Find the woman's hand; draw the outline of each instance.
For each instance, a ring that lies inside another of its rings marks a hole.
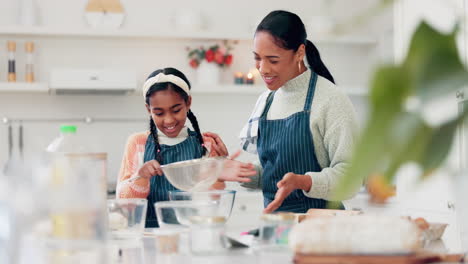
[[[154,160],[152,160],[143,164],[143,165],[138,171],[138,175],[139,177],[149,179],[155,175],[157,175],[162,176],[163,174],[161,167],[158,161]]]
[[[275,199],[263,210],[263,213],[272,213],[281,206],[283,202],[291,193],[293,191],[297,189],[301,189],[305,191],[309,191],[312,185],[312,180],[309,175],[305,175],[295,174],[290,172],[284,175],[282,180],[277,183],[278,190],[275,195]]]
[[[210,148],[210,157],[217,156],[228,156],[229,154],[227,148],[220,137],[215,133],[209,132],[205,132],[204,134],[203,132],[204,141],[207,145],[208,148]]]
[[[220,176],[218,178],[219,181],[228,181],[245,182],[249,182],[252,180],[247,177],[255,176],[257,173],[253,164],[249,163],[244,163],[239,161],[233,160],[240,155],[241,151],[240,150],[230,157],[224,162],[224,166]]]

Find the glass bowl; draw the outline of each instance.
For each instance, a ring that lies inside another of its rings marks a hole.
[[[107,201],[108,223],[110,234],[112,239],[121,239],[138,238],[143,235],[145,225],[147,208],[147,199],[133,198],[129,199],[112,199]]]
[[[205,216],[210,213],[214,211],[218,204],[208,201],[202,201],[196,202],[188,200],[179,200],[177,201],[162,201],[154,203],[158,223],[160,228],[186,228],[190,226],[190,219],[194,216]]]
[[[229,219],[233,206],[235,199],[236,191],[232,190],[217,190],[197,192],[190,192],[180,191],[174,190],[176,191],[169,191],[169,200],[174,201],[190,201],[194,203],[201,204],[209,205],[198,209],[200,215],[205,216],[217,216],[224,217],[227,219]]]
[[[222,170],[225,158],[223,157],[214,157],[212,158],[205,158],[189,160],[162,165],[161,168],[169,182],[179,190],[188,191],[206,191],[214,184]]]

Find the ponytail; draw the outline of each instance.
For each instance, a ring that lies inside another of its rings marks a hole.
[[[202,147],[202,156],[204,156],[205,155],[207,150],[204,144],[203,138],[201,133],[197,119],[191,110],[189,110],[187,114],[187,118],[190,120],[191,124],[197,135],[197,138],[199,142]]]
[[[325,65],[321,59],[320,54],[318,50],[314,44],[310,41],[306,39],[305,51],[306,49],[306,57],[309,64],[309,65],[314,72],[323,77],[327,79],[331,82],[335,84],[334,78]]]
[[[278,47],[296,52],[301,45],[305,43],[306,57],[311,69],[319,75],[329,80],[330,82],[335,83],[333,76],[331,74],[321,59],[319,52],[315,45],[311,41],[307,40],[307,35],[304,24],[298,15],[288,11],[280,10],[276,10],[269,13],[260,23],[257,27],[256,32],[260,32],[263,31],[269,33],[275,41],[275,43]]]
[[[150,119],[150,132],[155,144],[155,155],[154,159],[160,163],[161,165],[162,163],[162,155],[160,154],[161,148],[159,143],[157,134],[157,130],[156,126],[151,118]]]

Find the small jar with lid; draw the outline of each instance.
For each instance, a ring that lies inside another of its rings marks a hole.
[[[229,247],[229,243],[225,235],[225,230],[226,218],[219,216],[194,216],[190,218],[190,225],[191,235],[190,244],[192,253],[198,255],[209,255],[218,254],[225,251]]]
[[[274,214],[265,214],[261,216],[261,225],[259,235],[259,245],[264,247],[273,246],[271,247],[283,246],[287,246],[288,242],[288,236],[291,229],[295,223],[295,217],[294,213],[276,213]]]

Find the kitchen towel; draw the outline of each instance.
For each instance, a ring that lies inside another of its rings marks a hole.
[[[241,146],[243,150],[252,154],[257,154],[258,125],[261,116],[265,107],[267,99],[271,91],[266,91],[261,94],[257,101],[253,111],[248,121],[244,126],[241,131],[239,137],[241,141]]]

